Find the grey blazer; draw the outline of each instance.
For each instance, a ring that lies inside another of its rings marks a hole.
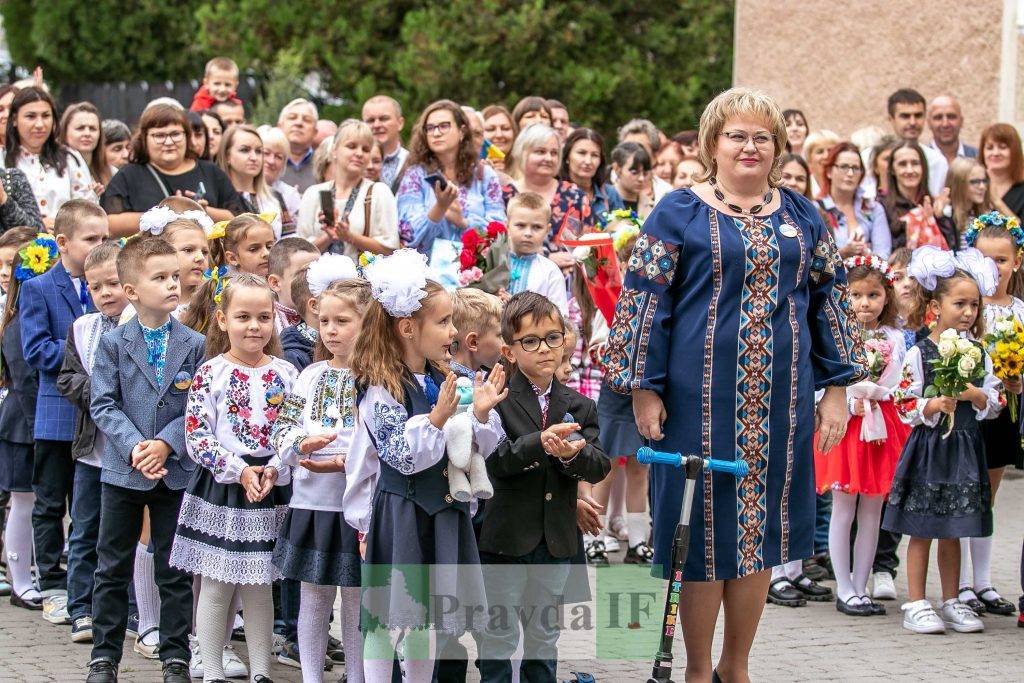
[[[196,464],[185,452],[184,416],[189,388],[194,374],[203,361],[205,338],[172,318],[162,386],[157,386],[154,369],[148,364],[148,352],[139,319],[134,319],[107,333],[100,339],[92,376],[90,411],[97,427],[106,437],[102,461],[101,482],[130,489],[149,490],[157,484],[131,467],[131,452],[139,442],[149,439],[161,439],[171,446],[172,452],[165,465],[168,473],[161,479],[171,490],[185,489]]]

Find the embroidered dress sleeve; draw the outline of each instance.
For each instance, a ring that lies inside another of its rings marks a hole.
[[[219,411],[218,399],[222,394],[222,390],[215,387],[217,377],[224,374],[224,367],[214,361],[202,366],[193,381],[186,404],[185,423],[186,448],[190,457],[199,464],[212,472],[216,481],[223,484],[238,483],[241,472],[247,466],[245,461],[223,445],[217,437],[217,426]]]
[[[489,412],[487,422],[478,422],[474,416],[472,420],[473,437],[477,452],[487,458],[496,451],[497,446],[506,436],[497,409],[493,409]]]
[[[627,265],[623,288],[618,301],[603,359],[609,386],[618,393],[627,394],[636,389],[649,390],[662,393],[667,382],[669,337],[671,333],[674,285],[686,268],[678,266],[683,254],[683,232],[690,221],[696,219],[694,205],[698,200],[691,194],[683,192],[670,195],[657,205],[644,224],[643,231],[638,237]]]
[[[439,462],[445,454],[445,433],[433,425],[425,414],[408,417],[404,407],[396,401],[387,391],[380,387],[371,387],[367,392],[366,399],[373,399],[369,414],[363,416],[371,428],[371,434],[379,458],[403,474],[410,475],[427,469]]]
[[[483,212],[482,223],[479,218],[470,223],[475,227],[484,227],[492,221],[505,223],[507,219],[506,215],[505,204],[502,198],[501,186],[496,172],[489,166],[483,165],[483,176],[476,186],[480,188],[483,194]]]
[[[371,436],[372,426],[369,420],[373,412],[375,401],[367,396],[358,404],[357,414],[359,418],[345,464],[345,490],[342,501],[343,513],[347,524],[362,533],[368,533],[372,515],[372,501],[380,466],[376,447]]]
[[[988,399],[984,408],[980,409],[974,406],[977,420],[995,419],[1006,404],[1005,397],[1002,390],[1002,382],[994,375],[991,358],[988,353],[983,352],[986,374],[982,384],[979,388],[985,393]]]
[[[902,376],[893,392],[893,400],[899,416],[904,423],[913,426],[924,426],[933,427],[938,424],[943,414],[938,412],[927,418],[923,414],[923,409],[928,400],[923,397],[924,388],[922,358],[920,348],[915,344],[906,354],[902,368]]]
[[[277,468],[279,475],[276,486],[285,486],[291,482],[291,469],[283,463],[281,455],[273,444],[273,430],[289,392],[295,385],[298,373],[292,364],[284,359],[275,357],[268,372],[262,376],[263,383],[259,386],[264,398],[264,409],[262,417],[266,420],[266,441],[261,440],[261,446],[265,446],[270,452],[270,457],[264,466]]]
[[[811,361],[816,389],[832,386],[845,386],[866,378],[863,347],[860,336],[860,327],[850,310],[845,269],[834,239],[811,204],[802,197],[797,197],[794,212],[805,224],[811,224],[810,234],[816,245],[813,251],[808,282],[809,293],[808,322],[811,338]]]
[[[292,467],[297,466],[300,455],[299,448],[300,442],[309,436],[304,429],[304,416],[306,404],[306,396],[309,385],[301,375],[290,393],[286,396],[272,432],[272,443],[282,463]]]
[[[406,171],[402,178],[397,195],[397,207],[399,230],[407,246],[428,254],[435,239],[445,234],[449,226],[448,220],[443,219],[435,223],[429,219],[428,212],[435,202],[432,188],[424,182],[425,174],[422,166],[414,166]]]

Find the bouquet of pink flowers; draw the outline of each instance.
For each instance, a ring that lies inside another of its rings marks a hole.
[[[864,345],[866,360],[866,368],[871,377],[872,381],[877,381],[881,376],[892,359],[892,347],[890,342],[885,337],[870,337],[864,341]]]

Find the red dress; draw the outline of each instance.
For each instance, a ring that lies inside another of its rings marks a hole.
[[[883,496],[888,495],[893,479],[895,467],[911,428],[900,421],[892,399],[878,402],[888,436],[884,441],[866,442],[860,439],[862,416],[851,416],[844,439],[827,454],[823,454],[815,445],[814,451],[816,482],[816,489],[819,494],[831,490],[837,490],[845,493]]]

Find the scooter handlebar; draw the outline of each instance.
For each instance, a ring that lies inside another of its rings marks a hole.
[[[663,464],[682,468],[685,458],[681,453],[660,452],[645,446],[637,450],[637,460],[643,464]],[[704,468],[720,472],[731,474],[736,477],[741,477],[746,475],[748,471],[748,464],[742,460],[731,461],[712,459],[702,459]]]

